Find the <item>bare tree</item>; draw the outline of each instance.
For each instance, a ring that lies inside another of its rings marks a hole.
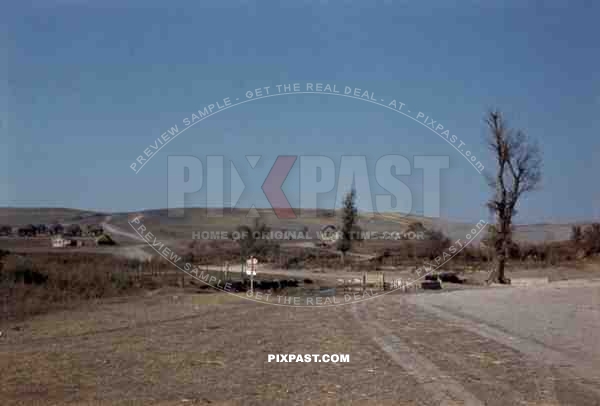
[[[487,139],[488,146],[493,153],[496,161],[496,174],[488,176],[488,183],[494,191],[493,197],[488,201],[487,206],[496,217],[496,237],[494,243],[496,262],[495,271],[490,279],[503,283],[511,283],[505,276],[505,266],[509,248],[512,241],[512,224],[518,201],[525,194],[539,187],[541,180],[541,169],[542,163],[541,154],[537,144],[533,142],[521,131],[508,128],[500,112],[492,110],[485,119],[489,132]]]

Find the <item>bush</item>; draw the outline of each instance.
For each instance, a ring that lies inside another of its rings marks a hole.
[[[578,244],[583,240],[583,234],[582,227],[578,225],[573,225],[575,226],[572,226],[570,239],[573,243]]]
[[[431,260],[443,255],[445,250],[450,247],[451,243],[450,239],[446,237],[442,231],[436,230],[429,230],[425,232],[426,256]]]
[[[583,244],[586,251],[587,255],[591,255],[600,253],[600,223],[594,223],[589,226],[584,230],[583,235]]]
[[[32,237],[36,235],[37,231],[37,230],[34,225],[30,224],[28,226],[22,227],[18,229],[18,235],[21,237]]]
[[[100,254],[74,253],[57,253],[29,254],[25,256],[8,255],[0,253],[0,257],[4,256],[0,264],[0,297],[4,298],[4,306],[0,308],[0,320],[10,318],[22,319],[28,316],[75,304],[85,300],[117,296],[134,292],[138,287],[148,287],[148,277],[151,273],[157,286],[173,285],[173,273],[161,272],[171,268],[161,260],[143,263],[139,261]],[[140,273],[143,268],[146,272]]]
[[[243,238],[238,239],[237,242],[239,244],[240,256],[246,258],[250,256],[254,256],[263,261],[268,257],[277,256],[279,252],[279,244],[276,242],[261,236],[270,234],[271,229],[257,218],[254,223],[254,227],[246,226],[240,226],[237,230]]]
[[[518,254],[510,258],[522,262],[528,262],[547,266],[548,265],[557,265],[564,262],[573,261],[577,259],[577,254],[578,248],[571,243],[572,242],[547,242],[535,244],[531,243],[526,243],[520,244]]]
[[[82,231],[81,227],[77,224],[71,224],[64,230],[64,234],[67,236],[80,236],[82,235]]]
[[[112,285],[119,291],[126,291],[134,286],[134,282],[130,274],[125,272],[115,273],[111,274],[110,279]]]
[[[321,209],[317,209],[317,217],[324,218],[334,218],[335,216],[335,210]]]
[[[45,284],[48,280],[48,276],[38,271],[30,269],[23,269],[21,270],[17,270],[12,273],[12,279],[15,283],[19,283],[41,285]]]
[[[53,223],[49,228],[48,230],[51,235],[54,235],[61,234],[64,232],[64,228],[61,224],[57,223]]]

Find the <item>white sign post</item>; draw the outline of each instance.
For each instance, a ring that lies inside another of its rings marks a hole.
[[[247,267],[246,272],[250,277],[251,285],[251,289],[250,290],[252,294],[253,292],[253,277],[256,276],[256,265],[258,264],[258,260],[252,256],[247,260]]]

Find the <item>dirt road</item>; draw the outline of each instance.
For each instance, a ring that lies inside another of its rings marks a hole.
[[[142,298],[112,301],[67,312],[42,316],[18,325],[2,325],[3,335],[0,339],[0,363],[2,370],[0,397],[1,405],[32,404],[84,404],[93,400],[107,405],[246,404],[252,405],[277,404],[570,405],[596,405],[600,403],[600,351],[595,339],[598,335],[598,285],[584,286],[578,284],[519,291],[515,287],[435,294],[394,294],[360,304],[329,308],[284,308],[246,301],[229,295],[165,293]],[[350,363],[268,363],[267,354],[350,354]]]
[[[110,224],[111,217],[107,216],[101,224],[104,230],[106,230],[109,234],[123,237],[129,240],[139,243],[135,245],[127,245],[115,247],[115,252],[116,254],[127,258],[136,259],[143,261],[150,260],[154,255],[146,250],[147,242],[141,237],[135,233],[123,230],[114,225]]]
[[[142,237],[135,233],[128,230],[124,230],[110,223],[111,216],[107,216],[101,224],[104,230],[111,234],[118,235],[126,238],[132,240],[142,243],[147,243]]]

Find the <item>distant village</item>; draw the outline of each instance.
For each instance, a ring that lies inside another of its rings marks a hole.
[[[52,224],[31,224],[20,227],[13,227],[5,225],[0,225],[0,237],[41,238],[48,238],[51,247],[56,248],[79,247],[88,246],[115,245],[115,241],[106,233],[100,224],[83,225],[75,224],[67,224],[54,223]]]

